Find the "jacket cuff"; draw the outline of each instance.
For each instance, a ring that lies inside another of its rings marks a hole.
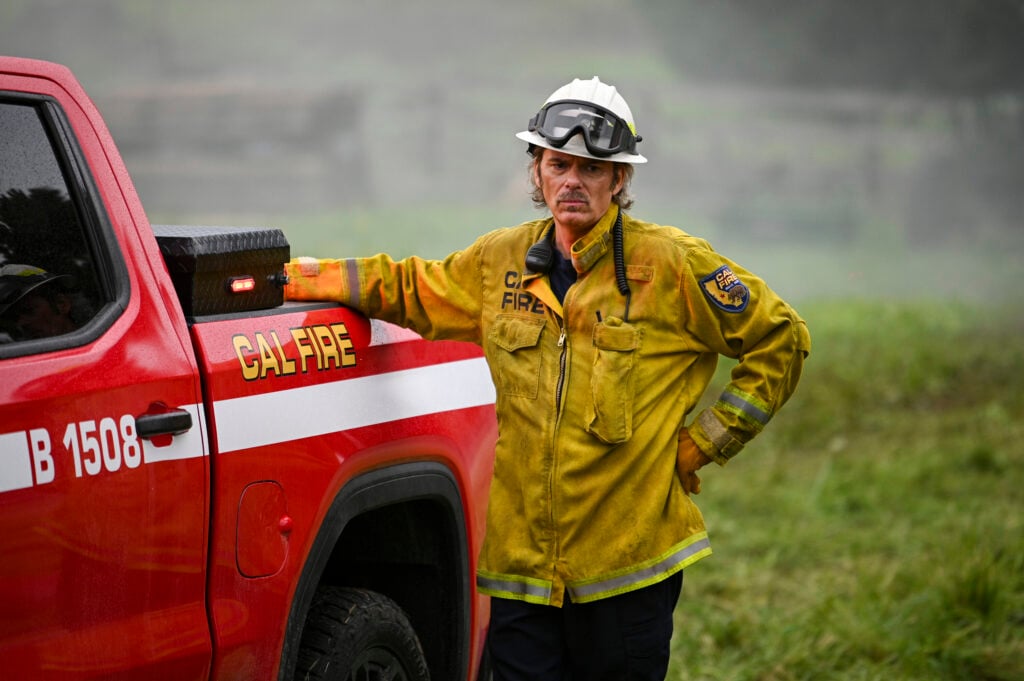
[[[705,454],[720,465],[724,465],[743,448],[744,443],[733,437],[710,408],[702,411],[688,430],[692,438]]]
[[[347,274],[346,261],[305,257],[298,257],[285,264],[284,271],[288,279],[284,289],[285,300],[328,300],[342,302],[347,302],[346,278]]]

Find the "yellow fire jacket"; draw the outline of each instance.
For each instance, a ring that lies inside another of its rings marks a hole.
[[[355,307],[370,316],[411,328],[427,338],[471,341],[483,347],[496,389],[499,431],[485,537],[477,577],[478,589],[493,596],[561,606],[566,590],[574,602],[592,601],[655,584],[712,552],[701,513],[682,487],[675,469],[678,432],[706,389],[721,354],[738,360],[729,384],[716,403],[698,415],[688,428],[697,445],[722,465],[769,421],[794,390],[811,340],[798,314],[755,276],[716,253],[705,241],[680,231],[623,216],[625,276],[631,292],[626,320],[626,299],[616,287],[611,229],[618,209],[614,205],[589,234],[573,245],[573,263],[579,277],[560,305],[544,275],[524,273],[525,252],[553,227],[550,218],[487,233],[466,249],[438,261],[410,258],[397,262],[385,255],[349,260],[297,259],[288,264],[287,299],[330,299]]]

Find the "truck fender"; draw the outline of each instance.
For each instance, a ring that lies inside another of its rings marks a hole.
[[[445,619],[453,620],[454,630],[444,634],[449,653],[441,660],[433,659],[455,675],[462,674],[469,666],[468,652],[471,622],[471,584],[469,547],[462,494],[453,472],[441,463],[428,461],[399,464],[367,472],[352,479],[336,495],[313,542],[296,588],[289,613],[278,678],[282,681],[289,681],[293,678],[303,628],[316,591],[324,577],[333,552],[346,528],[353,519],[376,510],[413,501],[426,501],[443,510],[444,520],[445,544],[458,552],[452,592],[445,605],[451,609]]]

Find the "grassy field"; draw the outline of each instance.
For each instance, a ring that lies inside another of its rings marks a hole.
[[[811,327],[814,348],[797,394],[759,439],[726,467],[707,470],[699,502],[707,520],[716,554],[689,570],[679,606],[670,680],[971,679],[1007,681],[1024,678],[1024,353],[1022,311],[938,303],[836,301],[799,306]]]
[[[813,248],[775,243],[743,246],[709,224],[682,224],[762,276],[797,306],[810,325],[814,348],[798,392],[766,431],[727,467],[706,469],[699,503],[705,515],[716,554],[689,570],[679,606],[670,679],[679,681],[958,680],[1007,681],[1024,679],[1024,295],[1010,284],[1024,274],[1021,243],[926,250],[908,245],[900,236]],[[356,210],[282,220],[295,254],[343,257],[381,252],[441,257],[486,230],[540,215],[528,207],[458,205]],[[729,365],[723,363],[707,400],[727,381]]]
[[[1007,283],[1024,274],[1019,243],[1000,249],[947,249],[931,253],[896,242],[879,249],[877,242],[815,250],[774,246],[735,255],[795,303],[810,325],[814,347],[797,394],[761,436],[726,468],[707,468],[698,502],[705,514],[716,554],[689,570],[678,610],[670,679],[681,681],[953,680],[1010,681],[1024,678],[1024,297]],[[490,227],[533,216],[449,206],[434,210],[351,213],[288,225],[298,253],[344,256],[383,251],[439,257]],[[730,365],[723,364],[707,400],[726,382]]]

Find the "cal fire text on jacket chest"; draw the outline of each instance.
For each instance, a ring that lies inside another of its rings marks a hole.
[[[520,273],[515,271],[507,271],[505,277],[505,288],[503,292],[500,306],[502,311],[526,311],[538,314],[543,314],[545,310],[544,304],[532,294],[522,290],[522,278]]]

